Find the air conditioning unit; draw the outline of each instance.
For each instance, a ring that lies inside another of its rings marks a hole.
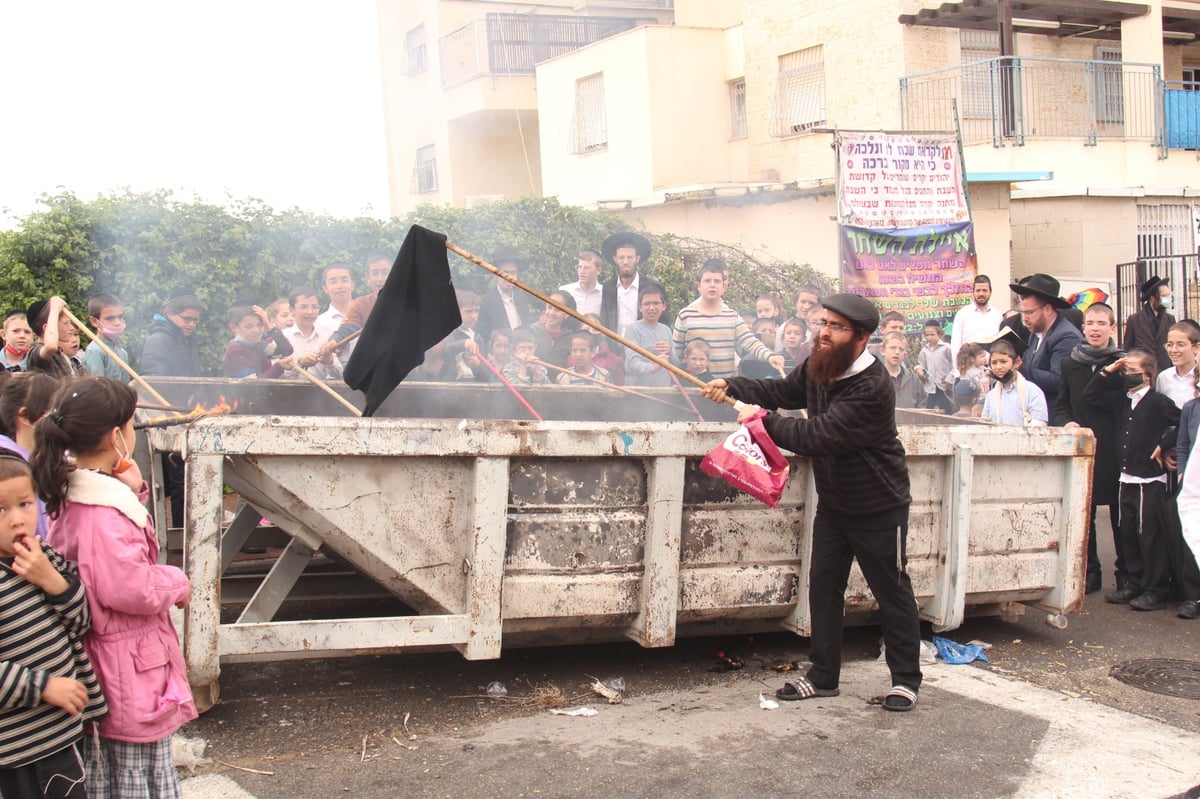
[[[506,197],[502,194],[488,194],[486,195],[469,195],[464,197],[463,206],[467,209],[477,208],[503,201]]]

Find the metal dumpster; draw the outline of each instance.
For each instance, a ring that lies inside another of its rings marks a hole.
[[[505,643],[566,643],[627,636],[648,647],[672,646],[677,636],[781,628],[808,635],[807,576],[815,493],[808,459],[794,456],[792,476],[779,509],[773,510],[700,472],[699,461],[730,431],[731,410],[695,400],[702,414],[725,421],[695,421],[696,414],[655,404],[641,410],[590,388],[559,387],[528,394],[533,407],[560,408],[591,420],[514,421],[471,411],[517,416],[523,412],[502,388],[403,384],[384,410],[443,411],[428,418],[356,418],[346,415],[272,415],[260,412],[270,403],[338,414],[338,406],[310,386],[272,381],[157,381],[156,387],[177,403],[240,394],[238,414],[150,432],[153,449],[180,452],[188,463],[183,558],[194,589],[186,615],[185,650],[191,679],[201,705],[215,701],[221,662],[454,647],[470,659],[498,658]],[[1029,604],[1057,617],[1078,610],[1082,601],[1093,437],[1082,430],[999,427],[904,413],[900,435],[908,452],[913,496],[909,537],[909,569],[923,616],[941,630],[956,627],[968,613],[998,613],[1013,603]],[[300,574],[318,551],[334,554],[403,602],[413,612],[381,618],[271,620]],[[260,513],[289,534],[289,543],[237,621],[221,624],[221,579]],[[867,620],[874,601],[856,566],[846,596],[846,613]],[[256,512],[247,524],[222,525],[222,489],[227,484]],[[677,420],[622,420],[621,414],[677,415]]]

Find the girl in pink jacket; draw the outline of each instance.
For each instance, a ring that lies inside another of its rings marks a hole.
[[[108,378],[94,377],[68,381],[57,393],[49,413],[35,426],[36,447],[32,462],[36,482],[50,517],[49,541],[67,558],[77,562],[92,614],[92,630],[83,640],[109,704],[110,714],[98,723],[98,736],[85,736],[83,748],[88,769],[88,795],[119,799],[180,797],[179,778],[171,760],[170,735],[197,716],[176,631],[168,614],[172,605],[186,605],[191,587],[181,569],[158,563],[158,541],[144,504],[149,491],[137,467],[129,458],[135,442],[132,424],[137,395],[129,386]]]

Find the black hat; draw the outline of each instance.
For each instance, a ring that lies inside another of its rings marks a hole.
[[[873,303],[859,295],[850,293],[839,293],[826,298],[820,303],[824,308],[838,314],[866,331],[874,331],[878,325],[880,317],[878,310]]]
[[[1169,278],[1164,278],[1157,276],[1153,276],[1143,283],[1139,289],[1139,296],[1142,301],[1149,301],[1157,292],[1160,286],[1169,284]]]
[[[996,333],[973,342],[980,345],[986,350],[990,352],[993,345],[1000,341],[1006,341],[1012,345],[1017,357],[1022,357],[1029,345],[1030,333],[1021,321],[1018,314],[1005,319]]]
[[[641,262],[645,262],[649,257],[652,251],[650,243],[643,235],[630,231],[625,231],[611,235],[604,240],[601,248],[605,260],[615,265],[615,256],[616,250],[622,247],[633,247],[638,254]]]
[[[520,255],[516,248],[506,245],[502,245],[493,254],[491,264],[495,266],[506,263],[514,263],[519,269],[523,269],[528,263],[527,259]]]
[[[31,304],[26,311],[27,322],[34,331],[35,335],[41,336],[41,331],[38,324],[45,325],[46,319],[39,320],[38,317],[43,314],[48,305],[48,300],[40,300]]]
[[[1022,297],[1035,296],[1045,300],[1055,307],[1062,309],[1071,307],[1070,303],[1060,296],[1060,285],[1058,280],[1046,274],[1037,273],[1020,279],[1017,283],[1010,284],[1010,290]]]

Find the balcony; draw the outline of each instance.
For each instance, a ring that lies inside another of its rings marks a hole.
[[[482,20],[476,20],[440,39],[439,44],[442,87],[447,88],[484,76],[533,76],[538,63],[567,53],[638,26],[657,22],[654,18],[511,14],[507,13],[490,13]]]
[[[1167,140],[1165,136],[1164,86],[1159,65],[1112,61],[1014,57],[1000,57],[901,78],[900,85],[902,127],[906,130],[955,130],[955,103],[965,146],[989,143],[994,147],[1024,146],[1027,138],[1078,139],[1093,147],[1105,140],[1142,141],[1160,149],[1159,158],[1167,158]]]

